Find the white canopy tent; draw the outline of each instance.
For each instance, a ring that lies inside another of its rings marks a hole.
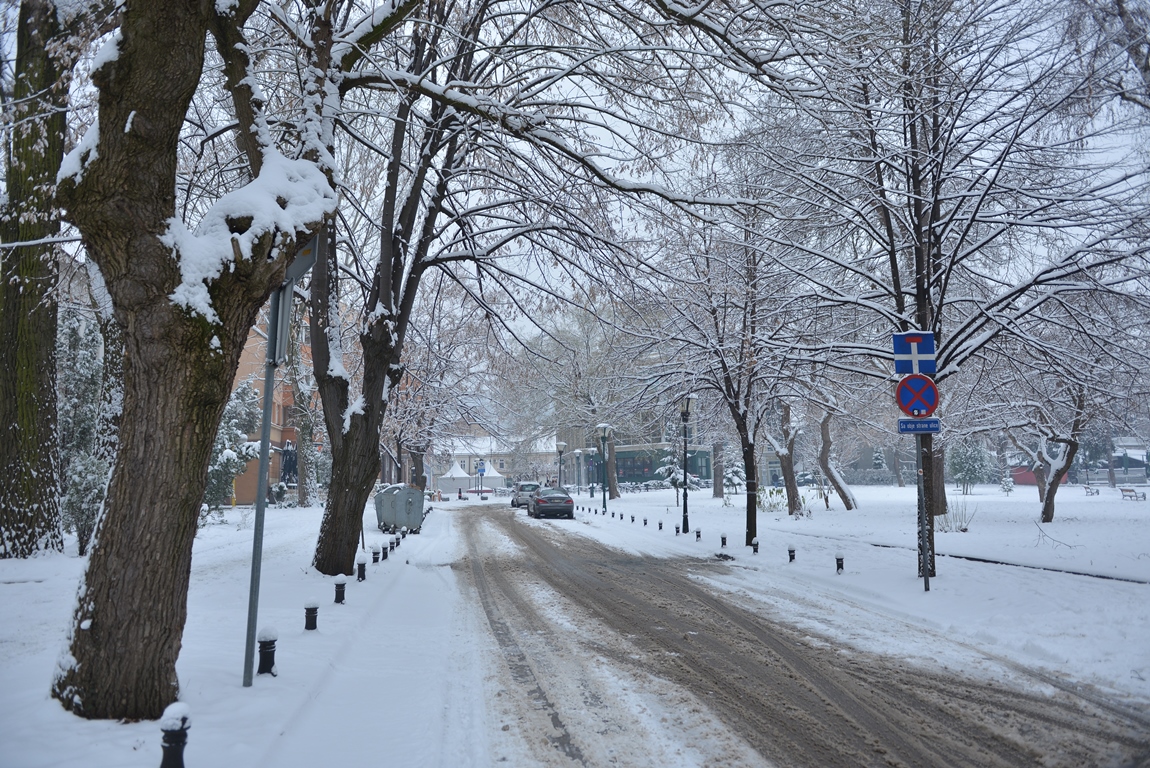
[[[436,487],[439,492],[445,495],[455,496],[461,491],[466,492],[474,486],[475,478],[462,469],[457,463],[453,462],[449,471],[436,479]]]

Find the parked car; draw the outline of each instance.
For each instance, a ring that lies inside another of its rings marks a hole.
[[[540,488],[540,484],[536,482],[521,481],[516,483],[510,503],[513,508],[517,508],[523,506],[529,506],[529,500],[531,495]]]
[[[560,488],[539,488],[529,498],[528,515],[535,518],[550,517],[574,519],[574,503],[572,497],[564,490]]]

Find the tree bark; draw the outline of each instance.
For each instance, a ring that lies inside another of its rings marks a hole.
[[[900,454],[896,443],[894,447],[888,449],[888,466],[892,469],[898,487],[905,487],[905,480],[901,468]]]
[[[427,481],[424,458],[427,449],[425,447],[418,449],[409,449],[409,455],[412,461],[413,484],[422,491],[427,491]]]
[[[787,499],[789,516],[800,513],[803,509],[803,502],[798,488],[795,470],[794,455],[794,450],[798,432],[791,427],[791,406],[785,403],[782,407],[781,427],[783,442],[783,449],[779,454],[781,472],[783,476]]]
[[[334,246],[334,230],[329,228],[324,236],[326,246],[321,249],[313,270],[311,298],[311,315],[314,371],[330,443],[332,459],[332,476],[312,566],[325,575],[352,575],[366,508],[375,481],[381,474],[380,440],[387,390],[400,377],[399,352],[389,331],[391,323],[372,323],[359,336],[364,359],[373,363],[364,366],[361,394],[352,402],[351,383],[345,376],[332,374],[331,358],[342,350],[330,340],[338,337],[338,255]],[[391,381],[384,371],[395,372]]]
[[[57,435],[56,369],[57,299],[58,268],[53,245],[32,245],[0,249],[0,425],[3,429],[0,451],[0,558],[25,558],[41,551],[60,551],[64,547],[60,526],[60,464]],[[6,172],[7,200],[0,225],[0,242],[11,243],[42,240],[58,233],[60,227],[53,211],[53,188],[63,155],[68,81],[48,47],[59,31],[55,5],[47,0],[23,0],[19,10],[13,103],[5,106],[13,111]]]
[[[607,470],[608,492],[610,499],[617,499],[621,496],[619,488],[616,462],[615,439],[613,433],[607,442],[608,457],[607,458]],[[685,476],[685,467],[684,469],[684,478]]]
[[[68,709],[87,718],[156,719],[179,694],[175,666],[182,640],[192,549],[212,445],[249,330],[272,289],[282,283],[286,267],[318,221],[290,233],[265,231],[250,239],[250,257],[230,260],[230,269],[206,284],[215,320],[176,304],[170,298],[183,279],[167,237],[176,212],[177,146],[189,104],[199,84],[209,27],[243,24],[239,12],[217,18],[213,3],[127,3],[123,12],[117,56],[93,72],[101,125],[95,151],[79,157],[84,172],[61,181],[58,197],[82,235],[87,252],[100,267],[124,341],[123,405],[118,455],[75,612],[68,656],[62,658],[51,691]],[[245,224],[238,219],[228,223],[242,233]]]
[[[1075,440],[1067,440],[1066,445],[1066,455],[1059,467],[1052,472],[1043,503],[1041,515],[1041,522],[1046,523],[1053,522],[1055,510],[1055,498],[1058,490],[1064,478],[1072,465],[1080,444]]]
[[[838,471],[831,466],[831,460],[832,440],[830,430],[830,423],[832,415],[829,411],[824,414],[820,422],[820,446],[818,456],[819,465],[824,475],[831,484],[842,501],[846,510],[850,511],[855,508],[853,495],[843,481]]]
[[[712,498],[724,498],[723,476],[724,472],[722,457],[722,453],[724,446],[720,443],[716,443],[712,445]]]
[[[740,433],[742,455],[746,480],[745,546],[750,546],[757,537],[757,511],[758,491],[757,468],[754,443],[750,440],[748,434],[744,440],[744,435]]]

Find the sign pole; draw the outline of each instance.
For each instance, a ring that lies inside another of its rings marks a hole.
[[[922,454],[923,448],[922,434],[915,434],[916,452],[916,467],[918,498],[918,562],[919,574],[923,577],[924,591],[930,592],[930,572],[929,563],[933,559],[930,552],[930,539],[924,489],[924,478]]]
[[[268,333],[263,400],[259,464],[253,533],[253,544],[245,644],[245,652],[242,687],[252,687],[256,639],[256,631],[262,560],[262,549],[266,501],[269,483],[270,439],[276,367],[286,359],[286,352],[289,339],[291,308],[295,281],[309,270],[315,262],[319,245],[323,240],[316,236],[311,239],[297,255],[285,274],[285,282],[271,294],[268,321]]]

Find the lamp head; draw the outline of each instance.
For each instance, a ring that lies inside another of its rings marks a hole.
[[[698,397],[694,394],[685,395],[680,402],[680,411],[681,415],[684,420],[688,419],[693,405],[693,401]]]

